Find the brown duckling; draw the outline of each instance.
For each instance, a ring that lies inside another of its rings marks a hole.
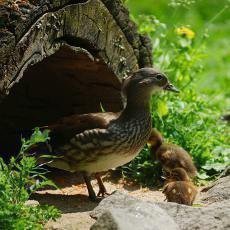
[[[190,177],[194,177],[196,175],[197,171],[192,159],[190,155],[181,147],[177,145],[170,143],[163,143],[163,138],[159,131],[156,128],[152,129],[151,135],[148,141],[150,145],[150,151],[154,159],[159,161],[161,163],[163,170],[169,172],[173,169],[179,167],[183,168],[187,173]]]
[[[125,108],[119,113],[96,113],[80,115],[74,115],[66,117],[55,123],[47,126],[51,131],[51,143],[52,151],[56,157],[47,165],[57,168],[72,172],[82,172],[85,180],[90,198],[95,201],[96,197],[90,181],[89,175],[105,171],[123,165],[127,163],[137,156],[147,141],[150,135],[152,126],[151,121],[151,116],[149,104],[151,95],[157,91],[161,90],[178,91],[174,86],[170,84],[166,76],[151,68],[143,68],[134,72],[132,76],[123,81],[122,92],[127,102]],[[99,178],[98,173],[96,175],[100,188],[99,195],[107,193],[106,192],[102,182]]]
[[[152,128],[151,134],[148,140],[148,142],[147,142],[150,148],[152,158],[155,160],[156,160],[156,154],[155,154],[159,147],[163,144],[164,140],[162,135],[161,134],[156,128]]]
[[[164,187],[163,188],[163,193],[165,194],[167,202],[173,202],[186,205],[192,205],[195,199],[198,192],[196,188],[190,180],[189,177],[186,172],[183,168],[176,168],[171,171],[170,176],[166,179],[166,183]]]

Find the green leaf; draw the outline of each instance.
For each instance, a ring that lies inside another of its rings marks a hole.
[[[168,114],[169,110],[167,105],[166,102],[162,101],[159,101],[157,105],[157,111],[158,115],[162,118],[164,116]]]
[[[100,106],[101,110],[103,113],[106,112],[101,102],[100,101]]]
[[[209,177],[205,172],[201,172],[197,174],[197,177],[200,179],[205,180],[209,178]]]

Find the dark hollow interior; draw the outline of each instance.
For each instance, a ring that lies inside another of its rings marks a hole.
[[[62,47],[59,51],[40,62],[28,68],[25,72],[21,80],[11,88],[10,93],[0,104],[0,155],[7,156],[17,153],[21,143],[21,136],[29,136],[32,128],[46,125],[62,117],[77,113],[78,114],[101,111],[101,105],[107,111],[118,111],[122,109],[120,90],[120,83],[118,79],[108,68],[105,63],[98,59],[92,61],[84,52],[76,52],[67,47]]]

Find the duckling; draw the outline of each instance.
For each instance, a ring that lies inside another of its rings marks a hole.
[[[156,158],[156,154],[155,154],[159,147],[163,144],[164,140],[162,135],[161,134],[156,128],[152,128],[151,134],[148,140],[147,144],[149,145],[152,159],[154,160],[158,160]]]
[[[196,188],[190,180],[189,177],[186,172],[183,168],[176,168],[171,171],[170,175],[166,180],[165,185],[163,188],[163,193],[165,194],[167,202],[173,202],[186,205],[192,205],[195,199],[198,192]]]
[[[74,115],[66,117],[55,123],[47,126],[50,131],[51,137],[51,142],[52,152],[56,155],[48,165],[52,167],[72,172],[82,172],[86,183],[90,199],[97,200],[96,196],[91,184],[89,176],[92,174],[102,172],[123,165],[127,163],[136,157],[146,143],[150,135],[152,126],[151,121],[151,116],[149,103],[152,94],[158,91],[163,90],[178,92],[178,90],[171,84],[165,75],[151,68],[142,68],[133,73],[133,75],[125,80],[122,85],[122,93],[127,102],[124,110],[118,113],[95,113],[79,115]],[[106,190],[99,184],[103,184],[98,175],[96,174],[100,189],[99,194],[105,194]]]
[[[181,147],[177,145],[170,143],[163,143],[163,138],[159,131],[156,128],[152,129],[151,135],[148,141],[150,145],[150,151],[153,158],[161,163],[163,170],[169,172],[173,169],[179,167],[183,168],[187,173],[190,177],[194,177],[196,175],[197,171],[195,166],[190,155]]]

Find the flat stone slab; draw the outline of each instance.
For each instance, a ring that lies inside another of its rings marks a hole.
[[[206,197],[215,195],[218,199],[213,203],[208,205],[202,203],[200,207],[181,205],[176,203],[166,202],[159,202],[143,201],[121,192],[116,192],[107,198],[106,198],[90,213],[91,217],[96,218],[97,222],[90,228],[93,230],[97,230],[101,229],[104,230],[108,229],[121,230],[130,229],[135,230],[142,229],[146,230],[151,229],[162,230],[166,229],[197,230],[224,230],[230,229],[230,199],[227,199],[229,195],[230,191],[226,189],[228,182],[227,178],[222,178],[206,195]]]
[[[115,193],[102,201],[91,213],[91,217],[98,218],[97,222],[90,228],[93,230],[99,230],[114,229],[125,230],[129,229],[136,230],[142,229],[143,230],[168,230],[170,225],[170,230],[179,230],[178,226],[170,216],[162,209],[157,205],[151,202],[143,201],[130,196],[124,193],[119,192],[115,192]]]
[[[208,204],[221,201],[228,200],[230,199],[230,176],[225,176],[227,177],[220,178],[218,181],[214,182],[214,186],[209,189],[202,197],[202,203],[204,203]]]
[[[195,230],[193,229],[200,230],[219,230],[230,229],[230,199],[225,201],[217,202],[207,206],[199,207],[195,207],[187,206],[169,202],[168,203],[164,202],[156,203],[169,214],[175,221],[178,225],[181,230]]]

